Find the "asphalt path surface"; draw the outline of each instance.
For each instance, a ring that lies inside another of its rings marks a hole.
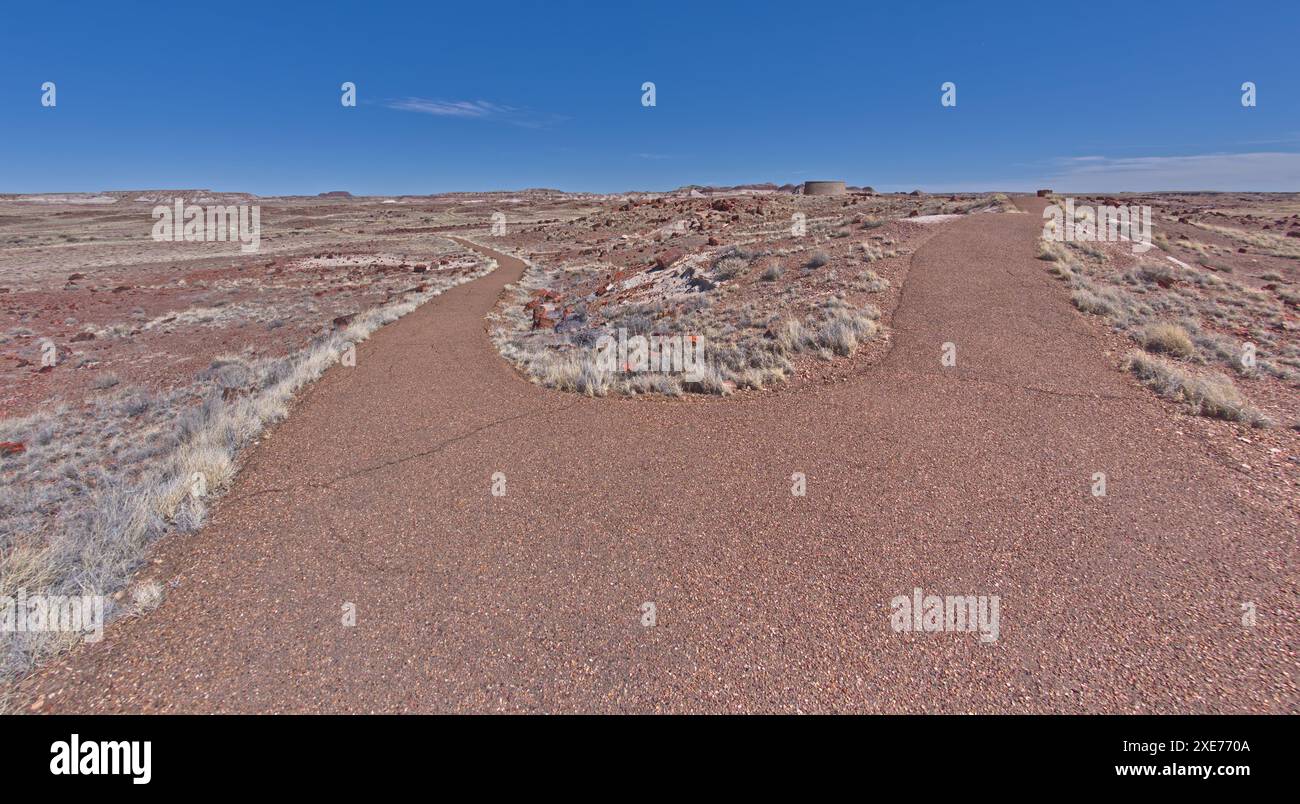
[[[1125,377],[1034,254],[1040,202],[1022,201],[1032,214],[985,214],[948,222],[913,255],[884,360],[842,382],[707,401],[590,399],[530,385],[495,352],[483,317],[524,266],[502,254],[495,272],[447,292],[360,345],[355,367],[335,367],[302,396],[291,416],[245,456],[245,467],[203,531],[161,543],[155,569],[172,582],[158,610],[111,624],[104,639],[51,662],[20,688],[46,712],[1277,712],[1297,709],[1295,521],[1244,493],[1244,479],[1178,432],[1170,407]],[[997,640],[969,632],[898,632],[891,624],[891,599],[926,594],[998,597]],[[1242,603],[1256,604],[1257,625],[1242,625]],[[956,345],[957,365],[941,365],[945,342]],[[794,473],[806,476],[806,496],[792,494]],[[1106,496],[1092,494],[1096,472],[1106,474]],[[505,475],[505,496],[491,494],[496,472]],[[355,625],[344,624],[346,603],[355,606]]]

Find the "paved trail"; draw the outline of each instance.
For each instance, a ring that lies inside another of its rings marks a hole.
[[[1123,377],[1032,252],[1042,220],[1031,215],[976,215],[949,223],[916,252],[894,320],[894,346],[882,363],[853,380],[802,391],[700,403],[587,399],[541,389],[522,380],[489,346],[483,316],[523,265],[501,254],[496,272],[446,293],[361,345],[356,368],[333,368],[257,449],[206,530],[162,545],[162,566],[180,580],[156,613],[111,627],[105,640],[44,669],[23,691],[47,696],[46,711],[1295,711],[1297,699],[1295,622],[1274,613],[1293,610],[1296,590],[1295,522],[1243,499],[1238,477],[1175,432],[1168,409]],[[888,627],[889,599],[919,587],[931,593],[1000,595],[1000,639],[984,644],[971,634],[896,634]],[[1240,624],[1241,601],[1256,601],[1261,618],[1254,630]],[[1108,474],[1108,497],[1091,496],[1092,474]],[[957,344],[958,367],[939,364],[944,342]],[[793,472],[807,473],[807,497],[791,496]],[[490,496],[491,474],[507,475],[507,496]],[[657,626],[641,626],[641,604],[655,602]],[[356,604],[356,627],[340,624],[345,601]]]

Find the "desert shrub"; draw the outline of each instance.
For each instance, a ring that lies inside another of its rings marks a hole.
[[[781,265],[777,263],[773,263],[766,267],[760,276],[763,281],[775,281],[783,275],[783,269]]]
[[[1055,277],[1064,280],[1068,280],[1074,276],[1074,271],[1070,266],[1064,263],[1056,262],[1048,268],[1048,273]]]
[[[589,396],[604,396],[608,391],[610,377],[609,373],[599,368],[589,360],[583,360],[573,378],[574,390]]]
[[[1058,250],[1054,247],[1051,241],[1040,239],[1037,244],[1036,254],[1037,258],[1046,261],[1058,261],[1060,257]]]
[[[1148,325],[1140,332],[1139,340],[1143,347],[1151,352],[1164,353],[1186,358],[1195,352],[1195,346],[1186,330],[1179,325],[1168,323],[1157,323]]]
[[[1116,310],[1107,300],[1090,290],[1080,288],[1073,291],[1071,298],[1072,303],[1081,311],[1096,315],[1109,316],[1114,314]]]
[[[812,337],[800,320],[791,318],[783,321],[772,335],[776,348],[782,352],[793,353],[801,351],[814,342]]]
[[[1150,262],[1144,262],[1138,268],[1138,275],[1145,282],[1158,285],[1163,288],[1169,288],[1175,281],[1175,274],[1170,267],[1162,264]]]
[[[721,396],[728,395],[731,391],[723,374],[716,365],[707,365],[700,376],[695,379],[687,380],[682,383],[683,387],[694,392]]]
[[[625,328],[629,337],[635,335],[647,335],[653,332],[655,320],[654,316],[655,310],[649,305],[635,304],[623,306],[607,316],[606,320],[610,329],[615,331],[619,328]]]
[[[152,406],[152,401],[146,393],[137,391],[123,398],[118,405],[118,412],[122,415],[129,417],[136,417],[141,415],[147,411]]]
[[[729,280],[739,276],[749,268],[749,261],[735,256],[729,256],[718,261],[714,266],[714,274],[717,279],[722,280]]]
[[[824,252],[819,251],[814,253],[805,264],[807,268],[818,268],[827,265],[830,261],[830,257]]]
[[[878,321],[880,314],[875,307],[868,305],[860,310],[854,310],[839,302],[830,302],[824,312],[825,317],[816,336],[816,344],[829,350],[834,354],[844,356],[851,355],[861,343],[875,336],[879,329]]]
[[[1261,413],[1249,405],[1227,376],[1217,373],[1198,376],[1167,360],[1140,352],[1132,352],[1127,359],[1127,367],[1140,381],[1163,397],[1183,403],[1199,415],[1231,421],[1245,422],[1257,426],[1267,426],[1267,421]]]
[[[1073,241],[1068,243],[1068,247],[1072,248],[1081,253],[1095,259],[1105,259],[1105,252],[1093,243],[1088,241]]]
[[[734,257],[742,260],[748,263],[761,256],[760,252],[749,249],[739,246],[731,246],[725,250],[721,256],[724,258]]]
[[[590,349],[595,347],[604,333],[593,327],[585,327],[569,331],[566,335],[567,341],[580,349]]]
[[[857,286],[864,291],[872,293],[881,292],[887,289],[890,285],[888,280],[880,276],[873,270],[867,269],[860,275]]]
[[[818,333],[817,338],[818,343],[829,349],[835,354],[847,356],[852,354],[858,346],[858,333],[851,320],[837,317],[825,323]]]

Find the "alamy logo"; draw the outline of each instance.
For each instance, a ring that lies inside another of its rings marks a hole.
[[[151,780],[151,741],[81,741],[79,735],[74,733],[68,741],[55,741],[51,746],[50,774],[55,775],[130,775],[134,784],[148,784]]]
[[[601,335],[596,344],[596,366],[600,371],[631,373],[647,372],[683,374],[686,381],[698,381],[704,378],[704,337],[697,335],[636,335],[628,338],[626,328],[618,328],[618,338],[608,334]]]
[[[153,240],[161,242],[241,242],[240,250],[244,253],[257,252],[260,246],[260,205],[188,205],[178,197],[172,205],[158,205],[153,208],[152,217],[156,220],[152,232]]]
[[[24,588],[19,588],[15,597],[0,596],[0,632],[15,633],[55,632],[84,633],[86,642],[98,642],[103,637],[104,609],[104,597],[96,595],[54,596],[37,594],[29,596]]]
[[[915,588],[911,597],[901,595],[893,598],[889,603],[893,610],[889,618],[894,632],[979,632],[981,642],[993,642],[998,639],[1000,631],[1000,597],[995,595],[924,595],[922,588]]]
[[[1044,208],[1043,217],[1046,221],[1042,235],[1043,239],[1070,242],[1117,242],[1122,239],[1132,242],[1132,251],[1140,255],[1152,248],[1152,233],[1151,210],[1150,206],[1098,206],[1082,205],[1076,206],[1073,198],[1067,198],[1064,207],[1055,203]]]

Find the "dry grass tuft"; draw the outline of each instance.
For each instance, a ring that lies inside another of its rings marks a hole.
[[[879,328],[877,321],[879,313],[872,308],[867,311],[852,311],[845,309],[837,309],[830,313],[818,332],[816,340],[818,345],[831,350],[835,355],[847,356],[853,354],[861,342],[874,338]]]
[[[1196,348],[1190,336],[1184,328],[1175,324],[1165,323],[1148,324],[1141,332],[1138,340],[1147,351],[1158,353],[1164,353],[1180,357],[1189,357],[1195,353]]]
[[[1073,291],[1071,298],[1072,303],[1081,311],[1096,315],[1110,316],[1115,314],[1116,308],[1106,299],[1091,290],[1080,288]]]
[[[1227,376],[1217,373],[1195,375],[1170,361],[1140,352],[1131,352],[1125,366],[1142,382],[1165,398],[1182,402],[1199,415],[1231,421],[1245,422],[1261,428],[1269,423],[1262,414],[1247,403]]]
[[[871,269],[866,269],[858,278],[854,286],[856,289],[871,293],[875,293],[882,292],[890,287],[890,281],[882,277]]]

